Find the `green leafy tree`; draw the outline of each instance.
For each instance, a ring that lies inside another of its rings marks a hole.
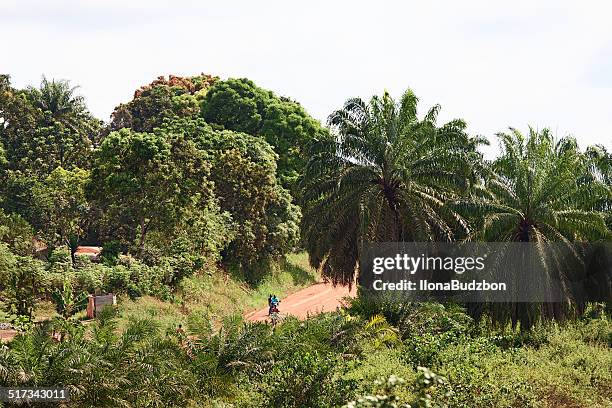
[[[93,139],[100,130],[100,121],[96,119],[88,112],[83,98],[76,93],[77,88],[72,87],[68,81],[43,79],[39,88],[31,87],[23,91],[12,90],[6,98],[14,100],[6,102],[13,107],[7,110],[9,117],[5,118],[8,124],[5,130],[6,138],[5,146],[11,159],[11,169],[29,171],[39,174],[49,173],[58,166],[68,169],[78,166],[83,167],[88,163]],[[16,118],[15,115],[20,116],[25,114],[25,118]]]
[[[230,79],[215,83],[202,101],[202,116],[208,123],[220,125],[226,129],[245,133],[263,138],[273,147],[278,156],[278,174],[284,186],[293,188],[298,178],[302,173],[306,164],[308,149],[313,141],[324,136],[327,132],[316,120],[309,116],[300,104],[287,98],[277,96],[272,92],[258,87],[251,81],[247,79]],[[296,189],[291,193],[298,193]]]
[[[226,252],[226,260],[230,260],[251,271],[260,263],[285,254],[296,245],[299,235],[300,210],[292,201],[290,194],[277,183],[276,175],[275,153],[267,143],[259,138],[245,134],[225,130],[217,131],[201,119],[195,120],[182,119],[167,123],[160,132],[170,134],[182,134],[195,143],[212,164],[210,177],[214,184],[215,195],[218,199],[221,210],[230,214],[235,226],[235,236]]]
[[[612,189],[612,153],[608,152],[604,146],[596,145],[587,147],[585,154],[589,158],[590,162],[591,173],[594,179],[602,183]],[[605,215],[608,228],[612,230],[612,200],[609,196],[604,198],[595,206]]]
[[[69,279],[65,279],[61,289],[56,289],[51,295],[56,307],[57,312],[63,317],[67,319],[87,307],[88,299],[88,294],[85,292],[81,292],[80,294],[76,294]]]
[[[139,253],[144,250],[147,235],[150,231],[171,232],[195,208],[208,202],[212,196],[212,185],[209,180],[210,165],[204,160],[204,156],[196,147],[194,143],[181,136],[172,137],[164,134],[138,133],[127,129],[123,129],[106,137],[95,155],[94,167],[92,171],[91,196],[103,214],[109,236],[115,235],[129,245],[138,240],[137,246]]]
[[[0,205],[9,212],[21,214],[29,220],[31,197],[30,191],[35,180],[23,171],[30,169],[30,160],[36,156],[36,151],[25,146],[26,144],[33,145],[35,140],[40,114],[29,102],[24,91],[20,91],[13,88],[10,83],[10,78],[6,75],[0,75],[0,142],[2,154],[0,154]]]
[[[566,138],[555,141],[548,129],[538,132],[531,129],[526,137],[514,128],[509,134],[498,133],[503,153],[491,165],[491,172],[485,180],[486,194],[479,199],[457,202],[458,206],[472,210],[483,222],[482,228],[475,231],[475,238],[496,242],[516,241],[521,242],[531,242],[541,240],[571,242],[575,240],[593,240],[607,236],[609,232],[605,225],[602,212],[594,210],[601,200],[610,197],[610,188],[593,176],[588,158],[580,152],[574,139]]]
[[[363,242],[452,240],[458,234],[464,234],[467,228],[464,220],[446,206],[446,202],[457,198],[473,184],[481,158],[475,149],[482,140],[469,137],[465,132],[465,122],[456,120],[437,127],[436,119],[440,106],[433,106],[422,120],[417,117],[417,98],[409,89],[398,104],[386,92],[382,97],[374,96],[368,104],[360,99],[347,100],[343,109],[333,112],[328,121],[334,132],[333,137],[321,141],[314,146],[304,179],[304,216],[301,228],[312,267],[321,268],[323,275],[335,283],[350,285],[353,281]]]
[[[110,130],[117,130],[124,128],[130,128],[137,132],[150,132],[154,129],[161,126],[165,119],[170,119],[176,117],[196,117],[200,111],[199,102],[218,78],[209,75],[201,74],[200,76],[184,77],[170,75],[168,79],[161,76],[150,84],[140,88],[135,92],[133,101],[117,106],[111,116]]]
[[[41,115],[34,107],[27,98],[26,92],[15,89],[10,85],[10,77],[7,75],[0,75],[0,138],[2,146],[2,166],[6,169],[15,168],[22,162],[27,160],[23,155],[30,149],[24,149],[20,150],[21,145],[26,141],[33,141],[37,127],[37,123]],[[34,151],[29,152],[34,155]]]
[[[46,241],[53,246],[65,245],[69,247],[74,254],[79,240],[84,234],[89,218],[89,205],[85,193],[86,186],[89,181],[89,172],[78,168],[68,170],[58,167],[33,188],[33,196],[37,213],[37,223]]]

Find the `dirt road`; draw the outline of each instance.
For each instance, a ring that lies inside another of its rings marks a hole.
[[[356,296],[356,285],[354,285],[351,291],[346,287],[338,286],[334,288],[331,283],[318,283],[292,294],[281,300],[279,308],[282,316],[292,315],[302,319],[306,318],[309,315],[325,312],[333,311],[342,304],[342,299],[348,296],[352,297]],[[266,308],[249,313],[245,316],[248,321],[260,321],[268,319],[268,308]]]

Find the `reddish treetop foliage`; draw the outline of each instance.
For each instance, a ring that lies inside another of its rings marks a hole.
[[[170,74],[167,80],[165,76],[159,76],[158,78],[148,85],[143,86],[135,91],[134,98],[138,98],[145,92],[149,90],[153,87],[162,85],[173,87],[179,87],[187,90],[189,94],[194,94],[202,89],[212,86],[220,77],[202,73],[200,76],[186,77],[171,75]]]

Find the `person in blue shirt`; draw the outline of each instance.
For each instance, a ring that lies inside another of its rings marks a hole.
[[[276,295],[271,295],[271,297],[269,297],[269,315],[271,315],[273,311],[279,312],[278,311],[278,305],[280,302],[280,301]]]

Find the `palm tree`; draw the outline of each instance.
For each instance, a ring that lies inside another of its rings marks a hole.
[[[528,138],[515,129],[508,134],[498,133],[503,154],[491,164],[491,171],[485,181],[485,194],[471,200],[457,200],[454,206],[471,210],[469,216],[483,219],[482,228],[476,230],[472,238],[492,242],[522,242],[547,241],[571,243],[575,241],[591,241],[608,237],[610,232],[604,223],[603,212],[596,210],[599,204],[610,197],[610,186],[600,181],[593,173],[592,161],[579,151],[575,139],[563,138],[556,142],[548,129],[538,132],[530,128]]]
[[[69,81],[63,80],[49,80],[43,77],[40,87],[36,88],[32,87],[28,88],[30,98],[33,106],[39,109],[43,114],[48,127],[52,130],[52,144],[60,166],[66,168],[68,163],[72,162],[83,163],[89,152],[93,141],[97,136],[99,123],[87,110],[84,98],[77,94],[78,87],[72,87]]]
[[[601,203],[610,200],[611,190],[594,171],[593,161],[586,155],[580,152],[574,138],[563,138],[555,142],[549,130],[545,129],[540,132],[530,128],[527,138],[517,130],[511,128],[509,133],[498,133],[502,151],[501,156],[491,163],[490,172],[484,181],[484,189],[473,189],[480,192],[469,199],[456,200],[451,207],[470,220],[474,228],[468,239],[476,241],[499,242],[533,242],[540,251],[540,263],[562,279],[567,280],[571,271],[566,268],[567,262],[559,262],[560,254],[550,250],[549,243],[560,246],[565,254],[569,254],[579,262],[581,258],[579,244],[610,238],[610,231],[606,225]],[[510,319],[514,325],[521,321],[521,328],[530,327],[539,316],[546,318],[563,318],[565,308],[558,305],[520,304],[490,306],[493,319],[503,323]],[[568,301],[572,300],[572,293],[565,293]]]
[[[321,269],[324,277],[336,284],[351,285],[354,280],[357,262],[364,242],[452,240],[456,233],[464,234],[468,225],[444,204],[448,201],[458,198],[473,183],[481,156],[475,149],[484,140],[467,136],[463,120],[454,120],[438,128],[436,121],[440,106],[436,105],[428,111],[423,120],[417,117],[417,97],[408,89],[397,104],[386,91],[382,97],[374,96],[368,104],[358,98],[348,100],[343,108],[331,114],[328,120],[332,133],[331,138],[315,142],[302,182],[304,190],[304,214],[302,230],[312,266]]]
[[[6,347],[0,348],[0,384],[19,387],[60,384],[69,390],[71,400],[67,406],[73,407],[118,407],[145,406],[150,407],[189,406],[194,397],[199,397],[195,387],[195,379],[189,370],[189,361],[182,347],[167,335],[163,335],[155,322],[148,320],[130,320],[124,330],[118,332],[116,322],[107,315],[87,328],[77,321],[57,320],[38,326],[31,331],[20,334]],[[60,333],[59,338],[51,333]]]
[[[591,165],[590,168],[594,179],[604,184],[610,188],[612,188],[612,153],[609,153],[604,146],[598,145],[594,145],[587,148],[585,153],[590,160]],[[602,198],[604,199],[598,205],[599,210],[607,214],[606,221],[608,228],[612,229],[612,200],[610,196]]]
[[[31,88],[29,89],[33,98],[34,105],[44,112],[49,112],[55,120],[61,120],[70,119],[74,116],[84,112],[86,109],[84,98],[76,93],[78,87],[71,87],[70,82],[65,80],[49,80],[44,76],[39,88]]]

